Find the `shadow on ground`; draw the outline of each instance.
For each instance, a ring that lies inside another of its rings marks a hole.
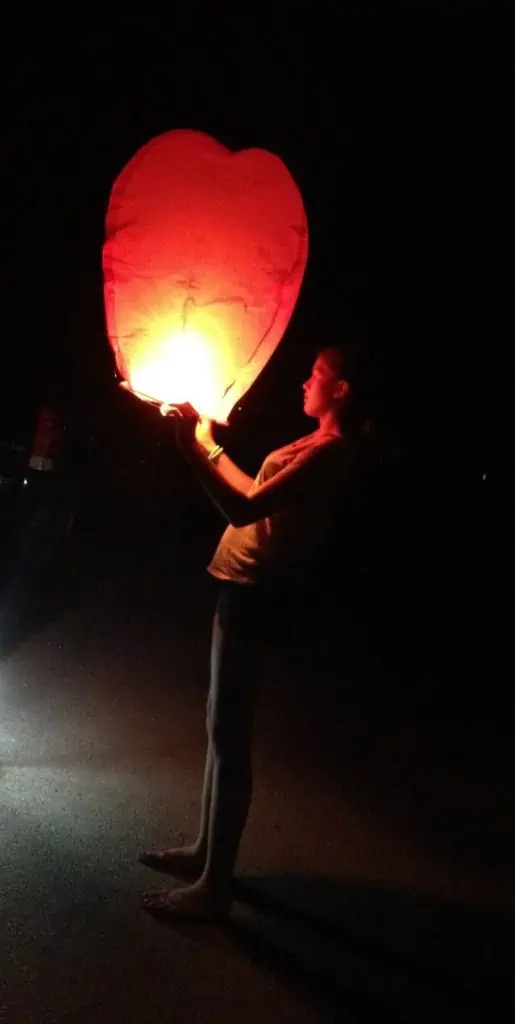
[[[235,907],[229,928],[232,940],[248,954],[334,1019],[383,1019],[385,1012],[397,1021],[511,1021],[515,1007],[515,922],[509,918],[458,906],[438,905],[418,895],[350,885],[333,879],[289,877],[247,878],[235,882]]]

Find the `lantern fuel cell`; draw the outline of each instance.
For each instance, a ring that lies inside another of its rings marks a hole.
[[[192,131],[172,131],[156,137],[138,151],[116,180],[109,202],[103,260],[107,332],[119,372],[134,395],[159,406],[190,403],[200,415],[224,423],[268,361],[283,336],[298,297],[307,261],[308,231],[302,197],[286,166],[278,157],[259,148],[233,153],[205,134]]]

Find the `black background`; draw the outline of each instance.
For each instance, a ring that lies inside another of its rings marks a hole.
[[[246,399],[224,444],[252,470],[268,449],[306,429],[300,413],[300,389],[316,346],[357,333],[368,337],[377,371],[376,390],[386,435],[400,458],[397,532],[404,535],[407,561],[433,566],[434,586],[444,566],[455,592],[499,604],[506,609],[512,473],[511,336],[508,301],[510,162],[508,4],[468,4],[346,5],[344,12],[324,3],[301,14],[297,5],[243,6],[236,12],[202,5],[100,15],[69,11],[58,16],[12,10],[4,27],[3,215],[5,251],[3,317],[2,432],[13,436],[33,427],[33,410],[47,403],[66,412],[72,425],[93,441],[96,454],[110,450],[129,463],[157,459],[164,428],[155,413],[117,391],[104,323],[101,265],[105,213],[113,180],[137,149],[157,133],[180,127],[204,130],[232,149],[261,146],[281,156],[303,192],[310,228],[310,260],[299,303],[282,345]]]

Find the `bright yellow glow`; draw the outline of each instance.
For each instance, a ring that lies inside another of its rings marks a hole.
[[[146,333],[145,342],[135,351],[133,364],[130,368],[129,384],[133,391],[169,405],[189,402],[200,414],[209,415],[216,406],[220,390],[220,360],[221,352],[215,348],[212,339],[196,330],[188,328],[165,332],[153,325]]]

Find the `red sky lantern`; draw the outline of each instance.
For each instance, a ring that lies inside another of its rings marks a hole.
[[[156,402],[171,404],[190,402],[199,413],[222,423],[255,380],[281,340],[296,303],[307,261],[307,223],[301,194],[281,159],[264,150],[251,149],[233,153],[204,133],[180,130],[160,135],[141,148],[122,171],[113,188],[108,208],[103,259],[107,331],[119,372],[133,392]]]

